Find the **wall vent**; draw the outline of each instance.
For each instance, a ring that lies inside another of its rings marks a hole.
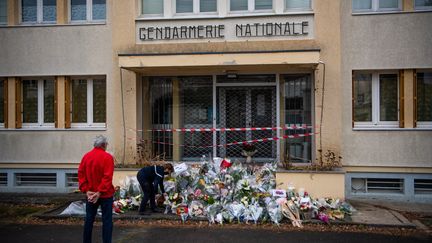
[[[351,183],[351,191],[354,193],[404,193],[404,179],[386,178],[352,178]]]
[[[9,174],[5,173],[0,173],[0,186],[7,186],[8,177],[7,175]]]
[[[56,173],[16,173],[15,176],[16,186],[19,187],[26,187],[24,186],[31,187],[56,187],[57,183],[57,177]]]
[[[74,187],[78,188],[78,174],[76,173],[66,173],[66,187]]]
[[[432,194],[432,179],[414,179],[414,188],[415,194]]]

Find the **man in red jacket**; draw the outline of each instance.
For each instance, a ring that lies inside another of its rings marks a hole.
[[[113,222],[112,221],[112,209],[114,189],[112,182],[114,167],[114,161],[112,156],[105,151],[108,144],[106,137],[100,135],[95,138],[94,144],[94,148],[83,156],[78,170],[79,188],[87,196],[86,211],[86,215],[84,227],[83,241],[84,243],[91,242],[93,225],[98,207],[101,206],[102,212],[102,223],[103,221],[102,237],[104,243],[111,243],[112,237]]]

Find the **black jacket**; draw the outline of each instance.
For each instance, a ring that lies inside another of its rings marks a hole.
[[[164,176],[164,169],[162,166],[158,166],[154,165],[155,166],[148,166],[141,169],[140,170],[137,175],[137,178],[140,183],[144,183],[145,182],[149,183],[153,183],[154,188],[156,193],[158,190],[158,185],[160,188],[162,193],[165,193],[163,182]]]

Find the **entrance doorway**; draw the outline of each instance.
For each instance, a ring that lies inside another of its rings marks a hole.
[[[218,87],[217,109],[218,117],[217,128],[243,128],[266,127],[276,127],[276,87],[268,86],[258,86],[256,87]],[[219,132],[217,140],[218,144],[227,144],[235,142],[250,141],[248,140],[276,137],[276,130],[254,131],[248,131],[237,131]],[[254,157],[254,161],[267,161],[270,159],[274,160],[277,156],[277,145],[275,140],[270,142],[256,143],[254,145],[257,151]],[[219,147],[217,154],[221,157],[240,158],[243,145],[234,145],[236,146]]]

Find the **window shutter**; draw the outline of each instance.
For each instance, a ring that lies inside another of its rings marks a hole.
[[[400,70],[399,73],[399,126],[400,128],[404,128],[404,89],[404,70]]]
[[[56,128],[60,127],[58,125],[58,90],[57,92],[58,86],[58,77],[55,77],[54,90],[54,120],[55,128]]]
[[[15,128],[22,128],[22,113],[21,109],[22,105],[21,92],[21,87],[22,83],[20,78],[15,78]]]
[[[354,122],[355,112],[354,114],[355,110],[353,109],[355,109],[354,105],[355,105],[354,95],[355,85],[355,78],[354,71],[352,71],[352,126],[354,129]]]
[[[416,69],[414,69],[413,72],[414,77],[413,78],[413,91],[414,95],[413,100],[413,105],[414,109],[413,116],[414,114],[413,122],[413,126],[414,128],[417,127],[417,114],[418,110],[417,103],[417,76]]]
[[[7,128],[9,127],[8,118],[8,80],[7,78],[3,80],[4,84],[4,99],[3,103],[4,107],[4,127]]]
[[[71,88],[71,81],[70,77],[65,77],[65,128],[71,128]]]

